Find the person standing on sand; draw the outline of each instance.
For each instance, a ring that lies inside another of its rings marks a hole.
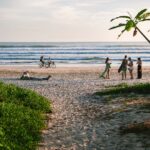
[[[128,59],[128,68],[130,75],[130,79],[133,79],[133,62],[130,56]]]
[[[109,75],[111,66],[111,63],[109,57],[107,57],[105,61],[106,67],[105,65],[105,69],[100,76],[100,78],[109,79],[110,79]],[[106,73],[106,77],[105,75]]]
[[[125,55],[124,59],[122,61],[121,68],[122,76],[122,80],[126,79],[127,66],[128,64],[127,55]]]
[[[44,56],[42,56],[40,57],[40,61],[42,65],[43,66],[44,66],[45,60],[44,61]]]
[[[142,63],[141,58],[138,58],[137,61],[137,79],[141,79],[142,77]]]

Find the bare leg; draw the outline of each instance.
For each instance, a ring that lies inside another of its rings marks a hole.
[[[125,70],[124,74],[125,80],[126,78],[126,72]]]
[[[108,77],[108,72],[107,70],[105,79],[109,78]]]
[[[124,76],[125,76],[123,71],[122,74],[122,80],[124,80]]]
[[[110,79],[109,74],[110,76],[110,69],[108,69],[108,79]]]
[[[106,75],[106,79],[109,79],[109,69],[107,69]]]
[[[131,79],[133,79],[133,71],[131,71]]]

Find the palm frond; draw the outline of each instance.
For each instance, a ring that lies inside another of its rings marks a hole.
[[[150,12],[148,12],[144,14],[140,17],[143,19],[148,19],[146,18],[150,17]]]
[[[144,20],[140,20],[139,22],[150,21],[150,19],[142,19]]]
[[[119,25],[111,27],[111,28],[108,29],[110,30],[115,29],[116,28],[125,26],[127,24],[121,23]]]
[[[123,18],[132,19],[128,16],[120,16],[116,17],[112,19],[111,18],[111,22],[115,20],[121,18]]]
[[[117,39],[119,39],[121,36],[126,30],[125,28],[124,31],[123,29],[119,35],[118,35]]]
[[[148,9],[144,9],[139,12],[138,13],[135,17],[135,19],[140,19],[141,15],[145,13],[147,10]]]
[[[150,41],[144,34],[137,26],[138,23],[146,21],[150,21],[150,12],[147,11],[147,9],[144,9],[140,11],[140,13],[139,11],[135,17],[131,17],[133,16],[128,12],[128,15],[119,16],[112,19],[111,18],[111,22],[117,19],[125,19],[126,22],[125,23],[121,23],[117,25],[110,28],[108,29],[110,30],[115,29],[120,27],[124,27],[124,28],[118,36],[118,38],[120,38],[122,34],[126,31],[131,31],[129,30],[134,29],[133,36],[136,36],[138,32],[146,39],[149,44],[150,42]],[[147,31],[150,32],[150,30]]]

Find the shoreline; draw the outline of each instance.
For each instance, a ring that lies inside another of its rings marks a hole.
[[[102,72],[105,68],[105,66],[96,66],[90,67],[92,66],[85,66],[87,67],[83,66],[82,67],[80,66],[65,66],[53,68],[40,68],[37,66],[0,66],[0,74],[5,73],[21,73],[25,71],[29,71],[31,73],[43,74],[47,74],[51,73],[53,74],[62,73],[60,74],[69,73],[97,73]],[[143,66],[142,70],[144,71],[142,72],[150,72],[150,67],[148,66]],[[118,74],[118,68],[117,66],[113,66],[110,71],[113,72],[117,72]],[[134,67],[134,71],[132,72],[136,73],[136,67]]]

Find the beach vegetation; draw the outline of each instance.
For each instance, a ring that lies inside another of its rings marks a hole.
[[[49,112],[51,110],[50,107],[50,102],[44,97],[29,89],[25,89],[14,85],[12,84],[5,84],[1,82],[0,83],[0,102],[15,103],[17,105],[22,105],[28,107],[32,109],[41,111],[45,112]]]
[[[111,85],[104,87],[107,88],[120,87],[125,87],[129,85],[126,83],[121,83],[116,85]]]
[[[121,133],[123,134],[132,133],[141,134],[145,133],[143,134],[148,134],[149,136],[150,132],[150,120],[145,120],[145,121],[138,123],[134,123],[126,125],[128,126],[121,127]]]
[[[45,128],[45,124],[44,120],[45,118],[43,115],[44,113],[51,112],[50,102],[46,98],[41,96],[35,92],[32,91],[27,89],[21,88],[11,84],[8,84],[0,83],[0,149],[5,150],[33,150],[37,148],[37,145],[41,138],[41,130]]]
[[[149,21],[150,21],[150,12],[146,9],[142,9],[144,10],[139,11],[135,17],[133,17],[128,11],[128,15],[119,16],[112,19],[111,18],[111,22],[118,19],[125,19],[125,22],[124,23],[120,23],[116,26],[114,26],[108,29],[110,30],[118,28],[122,28],[123,26],[123,29],[119,35],[118,34],[118,38],[126,31],[131,31],[131,29],[135,29],[133,31],[133,36],[136,36],[138,32],[148,41],[149,44],[150,42],[150,41],[146,36],[141,30],[140,28],[139,30],[138,24],[142,22]]]
[[[135,105],[143,111],[141,112],[149,113],[150,107],[149,99],[150,89],[150,83],[141,83],[130,85],[129,85],[125,83],[122,83],[117,85],[111,86],[109,87],[111,88],[107,88],[101,91],[96,93],[97,95],[102,96],[106,96],[106,99],[108,96],[112,96],[112,99],[116,99],[116,97],[117,97],[121,98],[124,104],[122,108],[118,108],[113,110],[113,112],[123,112],[126,107],[133,106]],[[142,134],[144,133],[149,134],[150,132],[150,120],[144,120],[143,122],[137,123],[132,123],[125,126],[121,127],[121,132],[122,134],[133,133]],[[117,100],[118,102],[118,99]],[[149,111],[146,111],[147,110]]]
[[[150,113],[150,103],[146,103],[142,105],[141,108],[142,109],[147,109]]]
[[[97,92],[94,94],[102,96],[107,95],[113,95],[118,96],[116,95],[120,96],[118,95],[124,95],[129,94],[127,95],[131,94],[133,96],[136,94],[150,94],[150,83],[140,83],[132,85],[127,85],[125,84],[121,86],[120,85],[118,86],[107,89],[105,89],[99,92]]]

